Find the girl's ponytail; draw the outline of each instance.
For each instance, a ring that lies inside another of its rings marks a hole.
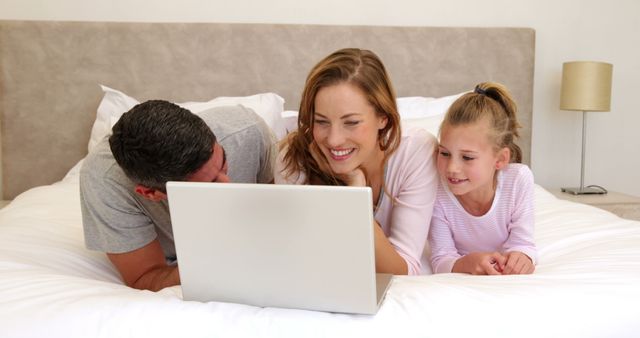
[[[502,119],[500,116],[494,116],[494,131],[498,136],[496,141],[498,148],[509,147],[511,154],[510,162],[519,164],[522,160],[522,149],[514,142],[519,136],[518,128],[521,127],[517,120],[517,106],[509,91],[502,84],[491,82],[485,82],[477,85],[474,92],[492,99],[499,103],[505,115]]]

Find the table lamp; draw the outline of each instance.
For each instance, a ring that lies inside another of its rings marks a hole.
[[[561,91],[560,109],[565,110],[578,111],[582,111],[582,145],[581,166],[580,187],[574,188],[562,188],[562,191],[568,193],[576,195],[587,194],[606,194],[607,190],[600,186],[594,185],[584,186],[585,153],[586,135],[587,112],[609,111],[610,109],[612,78],[612,64],[602,62],[582,61],[576,61],[563,63],[563,67]]]

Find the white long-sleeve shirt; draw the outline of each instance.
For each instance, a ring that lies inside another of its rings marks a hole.
[[[510,164],[497,173],[497,185],[494,199],[490,210],[482,216],[473,216],[466,211],[444,182],[440,182],[434,207],[429,236],[429,242],[431,249],[431,264],[434,273],[442,273],[451,272],[454,264],[460,257],[473,252],[490,252],[495,251],[504,252],[519,251],[530,257],[535,265],[537,261],[537,252],[534,242],[534,235],[533,176],[529,168],[522,164]]]

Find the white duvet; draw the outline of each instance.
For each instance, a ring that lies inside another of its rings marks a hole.
[[[165,289],[157,293],[135,290],[122,285],[117,273],[104,254],[85,250],[83,242],[77,177],[72,176],[56,184],[33,189],[21,195],[0,211],[0,337],[640,337],[640,222],[629,221],[593,207],[559,200],[540,187],[536,187],[536,238],[539,249],[539,263],[535,274],[526,276],[473,276],[458,274],[445,274],[415,277],[395,277],[382,306],[376,316],[335,314],[311,311],[256,307],[215,302],[205,303],[182,301],[180,286]]]

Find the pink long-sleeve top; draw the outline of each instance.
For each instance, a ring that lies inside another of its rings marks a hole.
[[[522,164],[510,164],[498,172],[496,192],[490,210],[482,216],[474,216],[466,212],[455,196],[451,192],[445,183],[440,181],[435,202],[429,237],[429,243],[431,250],[431,264],[434,273],[444,273],[451,272],[454,264],[460,257],[473,252],[490,252],[495,251],[504,252],[519,251],[530,257],[535,265],[537,261],[537,251],[534,242],[534,235],[533,176],[529,168]]]
[[[421,267],[420,259],[426,243],[438,182],[434,153],[436,142],[435,136],[421,129],[408,129],[403,131],[399,148],[389,157],[385,170],[385,186],[391,198],[386,194],[382,194],[374,215],[375,220],[379,223],[384,233],[397,252],[407,263],[409,275],[416,275],[420,273]],[[281,151],[275,165],[274,179],[276,184],[305,184],[306,178],[302,172],[285,177],[283,171],[284,167],[283,158],[285,152]]]

